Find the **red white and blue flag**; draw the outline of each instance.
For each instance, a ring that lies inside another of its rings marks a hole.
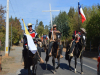
[[[82,24],[86,19],[86,18],[84,14],[83,10],[79,2],[78,3],[78,11],[80,12],[78,12],[81,16]]]

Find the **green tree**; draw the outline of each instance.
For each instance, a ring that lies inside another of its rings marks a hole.
[[[39,25],[42,26],[44,28],[43,22],[41,21],[40,20]]]
[[[57,25],[57,29],[61,32],[63,37],[62,36],[62,40],[64,37],[64,39],[68,37],[68,32],[69,28],[68,23],[68,16],[66,12],[64,11],[65,12],[60,12],[59,15],[54,18],[53,19],[53,24],[56,24]]]
[[[18,44],[19,42],[20,39],[21,41],[21,36],[23,31],[22,31],[21,27],[22,29],[20,21],[18,21],[20,20],[16,18],[18,17],[12,18],[12,17],[8,20],[10,21],[9,26],[9,38],[11,38],[11,24],[12,26],[12,43],[14,44]],[[11,42],[11,39],[10,40]]]
[[[48,35],[49,31],[49,26],[45,25],[45,28],[43,34],[44,34]]]
[[[41,35],[42,37],[42,35],[44,31],[44,30],[43,26],[39,25],[36,30],[36,31],[40,37]]]
[[[96,13],[92,16],[91,17],[87,24],[86,28],[87,32],[87,36],[88,40],[91,40],[92,41],[92,45],[98,47],[98,46],[100,42],[100,11],[97,12],[99,13]]]
[[[6,12],[4,9],[6,8],[1,5],[0,6],[0,38],[2,46],[6,45],[5,44],[5,25],[6,27],[5,23],[6,25],[5,21],[5,17],[4,16]]]

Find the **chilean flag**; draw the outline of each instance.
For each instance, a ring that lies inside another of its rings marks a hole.
[[[83,10],[79,2],[78,3],[78,9],[79,13],[81,16],[82,24],[86,19],[86,18],[84,14]]]

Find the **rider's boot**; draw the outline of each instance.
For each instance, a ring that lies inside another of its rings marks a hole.
[[[50,58],[52,55],[50,51],[49,56]]]
[[[63,58],[63,55],[60,55],[60,58]]]
[[[53,56],[52,55],[52,48],[49,54],[49,57]]]
[[[43,59],[40,57],[40,63],[44,63]]]

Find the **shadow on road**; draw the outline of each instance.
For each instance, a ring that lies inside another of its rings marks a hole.
[[[49,64],[47,64],[47,68],[49,71],[54,69],[53,66],[52,66]],[[43,70],[46,70],[46,64],[44,63],[45,64],[40,64],[40,65]]]
[[[37,64],[37,68],[36,75],[40,75],[49,74],[54,74],[50,71],[54,69],[53,68],[52,66],[48,64],[48,70],[46,70],[46,64]],[[21,69],[20,72],[21,73],[17,75],[28,75],[28,70],[26,69]],[[32,69],[31,72],[32,74]]]
[[[60,63],[60,68],[63,69],[69,70],[69,65],[68,65],[64,63]],[[72,70],[75,70],[73,69],[75,68],[71,67]]]
[[[17,75],[28,75],[28,70],[24,69],[21,69],[20,72],[21,73]]]
[[[64,70],[64,69],[69,70],[69,65],[68,65],[64,63],[60,63],[60,68]],[[74,72],[74,68],[72,66],[70,71]],[[77,73],[81,74],[81,72],[77,71]]]

